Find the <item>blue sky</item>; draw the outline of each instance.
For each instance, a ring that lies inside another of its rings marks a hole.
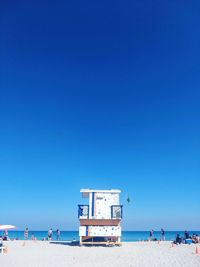
[[[28,225],[30,229],[46,229],[51,227],[69,230],[78,229],[77,204],[81,203],[80,188],[97,188],[101,189],[118,188],[122,190],[121,201],[124,206],[124,229],[134,230],[159,229],[163,227],[170,230],[183,229],[199,229],[200,146],[200,49],[200,36],[199,1],[132,1],[59,1],[6,1],[0,4],[0,162],[1,197],[4,203],[1,207],[1,223],[16,224],[19,230]],[[130,205],[125,201],[127,194],[131,199]]]

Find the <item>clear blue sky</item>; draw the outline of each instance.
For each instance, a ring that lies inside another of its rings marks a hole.
[[[18,1],[1,1],[0,8],[0,139],[1,223],[15,224],[22,230],[26,225],[33,229],[46,229],[50,227],[65,229],[78,229],[77,204],[82,202],[79,192],[80,188],[97,188],[101,189],[118,188],[122,190],[121,200],[124,205],[124,229],[136,230],[141,229],[199,229],[200,215],[199,211],[200,197],[200,56],[200,34],[199,1],[149,1],[145,0],[115,1]],[[129,206],[125,201],[127,193],[131,199]]]

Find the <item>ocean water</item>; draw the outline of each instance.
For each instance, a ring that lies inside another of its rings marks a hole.
[[[123,231],[122,234],[121,240],[125,242],[131,242],[136,241],[147,240],[149,236],[149,231]],[[61,236],[60,240],[65,241],[79,240],[79,238],[78,231],[61,231]],[[184,231],[167,231],[166,230],[165,235],[166,240],[170,241],[175,239],[176,234],[180,234],[180,236],[184,236]],[[34,235],[38,240],[42,240],[42,239],[47,237],[47,231],[33,231],[29,230],[29,239],[31,239],[31,235],[34,234]],[[23,240],[24,238],[24,231],[15,231],[11,230],[13,231],[9,231],[9,238]],[[160,231],[155,231],[154,234],[154,238],[160,239],[161,235]],[[194,233],[198,234],[200,237],[200,231],[192,231],[192,230],[188,232],[192,235]],[[52,240],[56,240],[56,232],[53,232]],[[1,231],[0,234],[1,236]]]

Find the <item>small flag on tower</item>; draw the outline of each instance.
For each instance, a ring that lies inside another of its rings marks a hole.
[[[130,197],[128,195],[126,200],[128,204],[129,202],[130,204]]]

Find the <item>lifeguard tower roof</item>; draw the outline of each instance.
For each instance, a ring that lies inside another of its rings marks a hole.
[[[115,189],[105,190],[89,189],[81,189],[80,192],[82,193],[82,197],[89,197],[89,193],[121,193],[121,190]]]

